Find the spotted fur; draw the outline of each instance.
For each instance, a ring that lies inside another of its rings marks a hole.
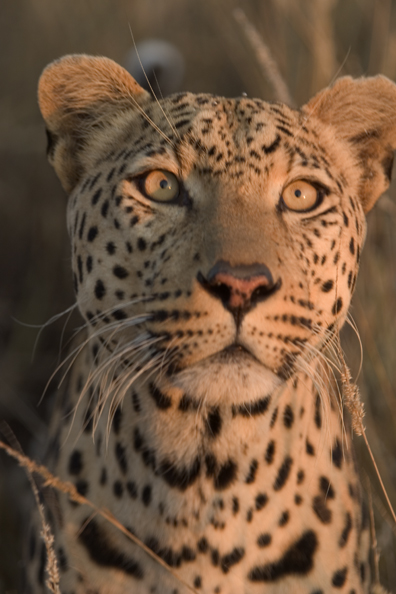
[[[337,344],[338,331],[345,321],[356,278],[365,232],[365,214],[388,186],[396,137],[396,88],[387,78],[341,79],[299,110],[250,98],[227,99],[206,94],[178,94],[156,102],[119,66],[105,58],[70,56],[50,65],[41,76],[39,98],[49,137],[49,158],[70,197],[68,211],[75,289],[85,328],[65,366],[72,362],[53,417],[47,462],[58,476],[73,483],[82,495],[109,511],[197,592],[218,594],[370,592],[368,527],[352,450],[328,356]],[[52,491],[46,505],[54,532],[62,593],[95,593],[176,594],[189,590],[116,528],[88,508]],[[141,188],[148,171],[170,171],[180,181],[177,195],[167,203],[149,198]],[[34,529],[29,538],[28,592],[44,592],[46,549]],[[286,186],[303,179],[318,192],[314,206],[302,211],[290,210],[283,199]]]

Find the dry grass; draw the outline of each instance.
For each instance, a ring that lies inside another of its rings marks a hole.
[[[182,0],[131,2],[127,0],[82,0],[73,4],[57,0],[3,0],[0,27],[3,51],[0,55],[0,67],[3,93],[0,97],[0,196],[1,203],[0,264],[2,270],[0,292],[0,417],[7,420],[25,449],[33,436],[35,443],[33,457],[39,457],[49,397],[37,408],[45,383],[58,362],[63,321],[58,321],[43,332],[33,364],[31,358],[37,331],[15,322],[42,323],[72,303],[68,243],[65,230],[65,202],[57,181],[46,163],[44,135],[36,104],[36,85],[41,69],[53,59],[68,52],[82,52],[106,55],[121,62],[131,45],[128,22],[137,41],[151,37],[159,37],[174,42],[186,57],[187,71],[184,88],[193,91],[206,91],[233,96],[246,92],[251,96],[273,99],[280,93],[263,67],[257,45],[252,50],[253,34],[248,36],[231,12],[239,6],[237,0],[196,1]],[[255,29],[281,80],[285,80],[294,102],[299,105],[339,74],[373,75],[379,72],[396,79],[396,4],[390,0],[249,0],[243,3],[245,14]],[[363,342],[364,360],[358,383],[365,408],[366,433],[391,502],[396,504],[396,233],[396,205],[392,188],[369,216],[369,231],[352,312]],[[16,516],[25,505],[23,479],[4,454],[0,462],[0,592],[16,592],[20,544]],[[396,530],[363,439],[355,438],[360,462],[371,488],[379,555],[379,571],[383,585],[396,592]],[[359,344],[352,330],[347,327],[343,333],[343,342],[354,379],[360,367]],[[65,340],[78,320],[68,322]]]

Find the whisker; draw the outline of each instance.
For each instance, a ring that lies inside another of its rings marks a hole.
[[[147,75],[144,67],[140,58],[139,52],[138,52],[134,37],[130,23],[128,23],[130,33],[135,51],[141,68],[151,92],[153,95],[161,111],[169,125],[172,131],[180,141],[180,136],[177,130],[174,126],[170,119],[167,115],[156,95]]]

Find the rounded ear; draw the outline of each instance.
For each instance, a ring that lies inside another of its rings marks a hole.
[[[43,72],[39,82],[38,94],[40,110],[46,123],[48,139],[48,158],[55,169],[65,190],[69,192],[74,188],[84,170],[85,150],[95,132],[110,124],[121,112],[141,109],[140,104],[150,99],[150,95],[140,87],[127,71],[110,59],[83,55],[68,55],[50,64]]]
[[[329,125],[333,126],[336,135],[347,142],[357,158],[362,170],[361,178],[360,196],[365,213],[369,211],[376,201],[390,184],[393,160],[393,152],[396,148],[396,85],[384,76],[355,79],[348,77],[341,78],[332,86],[320,92],[303,107],[303,111]]]

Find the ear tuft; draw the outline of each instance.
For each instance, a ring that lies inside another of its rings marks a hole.
[[[362,169],[360,195],[365,212],[369,211],[379,197],[389,187],[393,161],[393,152],[396,148],[396,85],[384,76],[355,79],[348,77],[341,78],[331,87],[324,90],[319,93],[305,105],[303,109],[310,117],[314,117],[333,127],[337,137],[346,141],[354,153]]]

